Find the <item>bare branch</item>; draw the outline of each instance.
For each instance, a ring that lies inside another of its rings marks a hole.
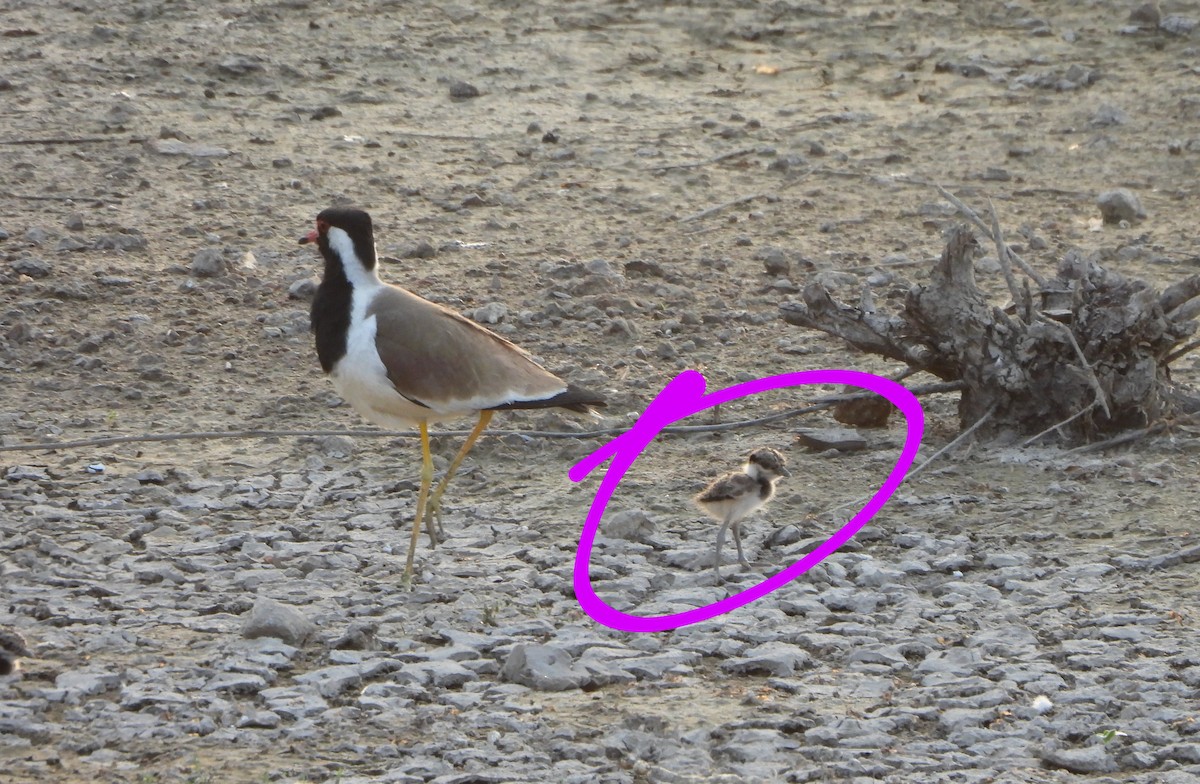
[[[1012,262],[1010,256],[1010,251],[1004,239],[997,212],[992,201],[988,198],[988,205],[991,217],[991,235],[997,250],[997,255],[1000,266],[1011,295],[1014,305],[1018,305],[1022,301],[1021,292],[1012,271]]]
[[[996,240],[992,230],[975,211],[940,185],[935,185],[935,187],[942,196],[954,206],[970,221],[985,234]],[[1024,273],[1034,280],[1040,288],[1044,289],[1046,285],[1046,280],[1017,254],[1009,250],[1008,254],[1012,261],[1016,263]]]
[[[209,431],[98,437],[57,443],[47,442],[31,444],[0,445],[0,452],[39,451],[52,451],[121,444],[191,440],[347,436],[359,438],[388,438],[417,437],[416,431],[396,431],[345,429],[341,430],[313,430],[283,431],[265,430]],[[823,396],[810,405],[758,418],[710,425],[680,425],[665,427],[661,432],[665,434],[684,434],[732,430],[776,422],[827,409],[845,401],[877,397],[875,391]],[[494,436],[515,435],[530,438],[561,439],[585,439],[622,434],[628,428],[620,427],[577,432],[563,431],[513,430],[488,430],[485,435]],[[962,381],[929,383],[910,389],[911,394],[919,396],[960,391],[964,385]],[[458,437],[469,435],[469,430],[441,431],[435,435]],[[909,376],[915,371],[907,370],[895,380]]]
[[[761,197],[765,194],[757,193],[740,197],[730,201],[716,205],[678,219],[682,223],[690,222],[704,218],[729,208],[750,202]]]
[[[1200,348],[1200,339],[1191,341],[1167,355],[1164,362],[1168,364],[1173,362],[1197,348]]]

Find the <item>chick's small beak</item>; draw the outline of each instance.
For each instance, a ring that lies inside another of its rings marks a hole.
[[[299,239],[299,244],[304,245],[302,244],[316,243],[319,238],[318,230],[314,229]]]
[[[780,467],[780,474],[784,477],[788,477],[792,476],[790,471],[784,467]]]

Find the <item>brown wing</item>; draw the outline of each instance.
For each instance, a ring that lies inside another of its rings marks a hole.
[[[693,499],[698,503],[710,503],[729,500],[754,493],[758,490],[758,483],[745,473],[737,472],[724,475],[715,480]]]
[[[501,407],[516,407],[533,402],[549,405],[570,405],[574,401],[550,402],[569,390],[566,383],[541,367],[525,352],[514,344],[445,308],[398,287],[389,286],[377,294],[365,315],[377,317],[376,348],[392,383],[405,397],[436,410],[477,410]]]

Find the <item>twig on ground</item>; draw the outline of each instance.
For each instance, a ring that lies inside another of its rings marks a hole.
[[[23,194],[8,192],[3,192],[2,197],[20,200],[37,201],[62,201],[85,202],[101,202],[106,201],[104,197],[84,195],[45,195]],[[117,195],[110,198],[122,198]]]
[[[741,205],[762,197],[765,194],[759,193],[747,195],[724,203],[716,205],[678,219],[679,223],[685,223],[701,219],[717,213],[728,208]]]
[[[950,442],[937,451],[916,468],[910,471],[902,481],[907,482],[925,469],[937,458],[955,448],[989,420],[995,413],[997,405],[993,404],[981,417],[969,427],[964,430]]]
[[[714,164],[741,157],[754,153],[754,148],[746,148],[722,154],[702,161],[685,163],[669,164],[652,167],[647,171],[657,172],[681,169],[692,169]]]
[[[1154,435],[1166,429],[1166,423],[1158,423],[1148,427],[1120,434],[1104,441],[1093,443],[1068,450],[1062,454],[1068,456],[1101,451],[1127,443],[1139,440],[1145,437]]]
[[[1022,442],[1020,446],[1023,448],[1027,447],[1049,433],[1063,427],[1088,412],[1098,404],[1094,402],[1090,405],[1083,408],[1074,414]]]
[[[387,135],[445,141],[484,141],[495,137],[489,136],[446,134],[415,131],[397,130],[391,130],[386,132]]]
[[[352,437],[385,437],[389,438],[416,437],[416,431],[395,431],[344,429],[340,430],[273,430],[255,429],[235,431],[213,431],[100,437],[55,443],[0,445],[0,452],[33,451],[49,451],[133,443],[199,440],[262,438],[347,436]],[[810,405],[754,419],[708,425],[679,425],[663,428],[663,434],[682,434],[723,431],[771,423],[826,409],[846,400],[862,399],[877,396],[873,391],[825,396]],[[623,433],[628,428],[621,427],[578,432],[561,431],[511,430],[488,430],[485,435],[494,436],[516,435],[529,438],[566,439],[594,438]],[[965,387],[962,381],[933,383],[913,388],[910,392],[917,396],[958,391]],[[435,435],[459,437],[469,435],[469,430],[441,431]]]
[[[0,140],[0,146],[25,145],[35,145],[44,144],[48,145],[69,144],[84,144],[114,141],[125,141],[114,137],[83,137],[79,138],[57,137],[49,137],[46,138],[12,139],[4,140]]]

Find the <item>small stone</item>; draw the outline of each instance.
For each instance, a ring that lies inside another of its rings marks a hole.
[[[508,314],[508,310],[507,306],[499,302],[491,302],[473,310],[470,315],[473,320],[481,324],[494,325],[503,320]]]
[[[421,683],[444,689],[458,689],[467,683],[478,680],[479,676],[473,671],[457,661],[449,660],[441,660],[410,664],[401,672],[416,675]]]
[[[1136,194],[1125,188],[1119,188],[1101,193],[1097,200],[1097,204],[1104,222],[1108,224],[1118,224],[1123,221],[1133,223],[1144,219],[1146,215]]]
[[[1129,123],[1130,119],[1128,113],[1118,107],[1108,103],[1104,103],[1098,108],[1089,121],[1090,125],[1094,127],[1106,127],[1124,125]]]
[[[832,449],[844,452],[859,451],[865,449],[868,442],[854,430],[847,428],[803,428],[796,431],[796,440],[807,448],[819,451],[824,451]]]
[[[328,105],[317,108],[310,114],[310,119],[318,121],[334,117],[342,116],[341,110],[334,106]]]
[[[279,714],[269,710],[252,710],[237,721],[237,728],[254,728],[273,729],[279,726],[281,722],[281,718]]]
[[[63,237],[55,244],[55,250],[59,252],[72,252],[86,249],[89,245],[73,237]]]
[[[99,236],[93,243],[93,248],[100,250],[112,250],[125,251],[146,249],[148,242],[142,234],[134,232],[123,232],[115,234]]]
[[[766,273],[774,277],[787,277],[791,270],[790,263],[784,250],[780,248],[765,248],[755,256],[762,261]]]
[[[1129,21],[1143,28],[1148,28],[1153,29],[1159,26],[1161,18],[1161,12],[1159,8],[1158,2],[1146,2],[1134,9],[1130,14]]]
[[[51,274],[52,268],[50,264],[42,259],[31,257],[27,257],[15,261],[10,264],[10,269],[15,273],[37,279],[44,278]]]
[[[258,598],[243,625],[242,636],[249,639],[261,637],[275,637],[289,644],[300,646],[315,630],[316,626],[296,609],[268,598]]]
[[[1076,749],[1043,749],[1040,756],[1045,765],[1052,768],[1060,768],[1076,774],[1088,774],[1114,772],[1117,768],[1116,763],[1108,753],[1105,747],[1099,745]]]
[[[197,158],[221,158],[230,156],[232,151],[221,147],[199,143],[186,142],[176,139],[155,139],[147,142],[147,146],[153,151],[161,155],[178,156],[185,156]]]
[[[655,522],[644,509],[629,509],[620,511],[605,518],[602,523],[602,532],[606,537],[635,541],[643,541],[655,531]]]
[[[797,669],[810,665],[812,660],[808,653],[796,645],[782,642],[769,642],[746,651],[744,656],[721,664],[721,670],[728,672],[749,675],[757,674],[781,677],[791,676]]]
[[[265,66],[256,58],[240,55],[232,55],[219,62],[216,68],[219,73],[235,77],[239,77],[254,73],[263,71]]]
[[[40,245],[46,242],[49,238],[49,233],[44,229],[38,226],[34,226],[27,229],[24,234],[24,239],[34,245]]]
[[[253,673],[237,672],[222,672],[212,677],[204,686],[205,691],[226,692],[237,695],[255,695],[268,686],[267,680],[261,675]]]
[[[400,247],[397,252],[398,257],[402,259],[418,258],[425,259],[432,258],[437,255],[437,250],[432,243],[426,240],[419,240]]]
[[[1159,25],[1160,29],[1169,34],[1185,37],[1190,35],[1200,22],[1194,18],[1173,14],[1163,18]]]
[[[449,94],[452,99],[463,100],[478,97],[481,93],[475,86],[467,82],[459,80],[452,83],[449,88]]]
[[[204,248],[194,255],[191,265],[191,272],[198,277],[219,277],[225,273],[225,264],[223,252],[218,248]]]
[[[344,459],[354,454],[356,447],[356,443],[353,438],[341,435],[331,435],[318,438],[317,443],[323,453],[328,457],[335,459]]]
[[[315,295],[319,283],[315,276],[301,279],[295,281],[289,285],[288,292],[288,298],[302,300],[311,300]]]
[[[579,688],[590,679],[588,674],[575,668],[570,654],[559,648],[543,645],[517,644],[507,656],[500,673],[502,679],[541,691],[561,691]]]
[[[61,700],[68,702],[76,702],[85,697],[101,694],[111,689],[118,688],[121,684],[122,678],[120,674],[91,670],[73,670],[60,673],[55,679],[55,687]]]
[[[767,165],[767,171],[787,172],[796,167],[805,165],[806,161],[802,156],[793,154],[779,156]]]
[[[64,223],[65,228],[72,231],[79,231],[84,230],[85,226],[82,214],[78,213],[71,213]]]

